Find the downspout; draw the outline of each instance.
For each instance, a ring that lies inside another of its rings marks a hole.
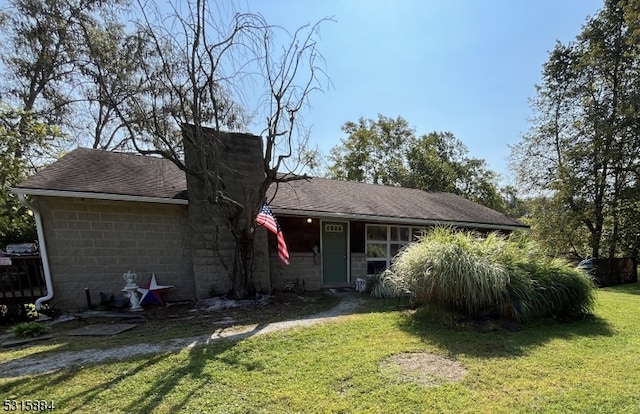
[[[46,288],[47,290],[47,295],[39,298],[35,301],[35,307],[38,312],[41,308],[41,304],[53,298],[53,287],[47,252],[41,215],[38,209],[26,199],[25,195],[21,193],[17,193],[19,200],[33,212],[36,222],[36,227],[39,245],[39,248],[42,262]]]

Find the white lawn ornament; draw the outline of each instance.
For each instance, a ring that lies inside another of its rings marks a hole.
[[[137,290],[139,286],[136,283],[137,275],[129,271],[123,275],[123,279],[126,283],[125,287],[122,289],[125,297],[129,298],[131,305],[130,311],[142,311],[143,309],[140,305],[140,300],[138,296]]]

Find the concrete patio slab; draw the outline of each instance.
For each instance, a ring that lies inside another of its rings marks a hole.
[[[67,332],[68,335],[75,336],[111,336],[116,335],[123,332],[131,329],[137,326],[136,324],[92,324],[94,325],[89,325]]]
[[[46,334],[36,337],[18,337],[13,335],[9,335],[5,336],[5,338],[0,341],[0,347],[6,348],[7,347],[12,347],[24,345],[32,342],[50,339],[54,336],[50,334]]]

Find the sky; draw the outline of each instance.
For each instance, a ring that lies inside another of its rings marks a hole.
[[[341,130],[343,123],[361,118],[376,119],[379,114],[394,118],[401,116],[415,129],[417,136],[434,131],[450,131],[468,147],[470,157],[485,159],[489,168],[501,175],[503,185],[513,182],[508,166],[509,146],[516,144],[531,127],[529,120],[533,114],[529,102],[535,95],[535,85],[541,82],[541,70],[556,42],[567,43],[575,39],[589,16],[593,16],[604,6],[602,0],[316,0],[244,0],[248,11],[261,13],[268,22],[291,30],[326,17],[336,20],[321,25],[318,48],[325,60],[325,68],[330,80],[322,93],[313,94],[303,114],[303,122],[310,130],[310,145],[317,148],[325,155],[346,136]]]

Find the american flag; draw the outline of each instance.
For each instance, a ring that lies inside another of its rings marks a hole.
[[[277,236],[278,252],[280,259],[285,265],[289,265],[289,252],[280,226],[272,212],[266,203],[263,203],[262,207],[255,220],[257,224],[262,226],[273,233]]]

